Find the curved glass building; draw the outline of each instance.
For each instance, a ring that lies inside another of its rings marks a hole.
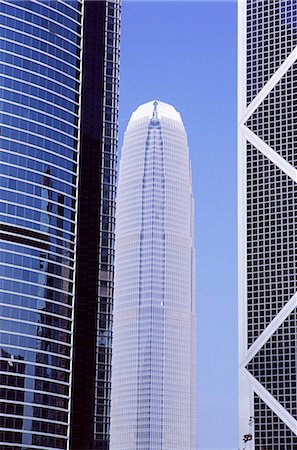
[[[195,256],[193,225],[194,207],[190,164],[186,133],[180,115],[172,106],[158,101],[143,104],[133,113],[126,130],[123,147],[117,198],[115,264],[115,282],[111,426],[111,450],[196,450],[196,419],[195,414],[196,392],[196,373]]]
[[[2,450],[93,448],[94,440],[105,442],[99,448],[108,448],[109,430],[109,386],[97,392],[99,382],[110,378],[110,343],[99,346],[99,327],[110,330],[111,315],[105,314],[99,321],[101,280],[98,272],[108,275],[112,284],[113,220],[115,177],[118,68],[119,2],[84,2],[80,0],[26,1],[0,1],[1,90],[0,221],[0,446]],[[108,243],[101,256],[101,222],[111,224]],[[112,300],[112,293],[102,294],[105,311]],[[106,358],[98,360],[98,351],[106,348]],[[109,208],[103,210],[103,190]],[[88,267],[88,278],[80,267]],[[93,195],[88,197],[87,184]],[[104,267],[99,266],[102,256]]]

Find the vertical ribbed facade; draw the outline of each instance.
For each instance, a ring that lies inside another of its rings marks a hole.
[[[113,298],[114,292],[114,251],[115,229],[115,206],[117,163],[118,126],[119,94],[119,68],[120,14],[120,0],[106,2],[106,11],[104,45],[105,53],[103,103],[103,123],[101,169],[101,189],[99,251],[99,281],[98,304],[96,330],[96,364],[95,387],[95,428],[94,433],[95,449],[104,450],[109,450],[110,434],[111,368],[112,344]]]
[[[297,2],[293,0],[245,0],[239,2],[238,107],[239,121],[238,134],[239,250],[239,336],[240,436],[241,447],[243,435],[250,435],[245,448],[256,450],[282,449],[293,450],[297,449],[297,381],[296,377],[297,333],[297,282],[296,273],[297,255],[296,248],[297,225],[296,218],[297,184],[297,136],[296,132],[297,92]]]
[[[111,315],[107,315],[99,322],[100,301],[112,308],[112,262],[113,242],[116,138],[117,130],[119,21],[119,2],[84,2],[79,0],[31,1],[0,1],[1,86],[0,225],[0,449],[75,449],[74,436],[80,434],[77,423],[86,424],[81,435],[80,449],[108,448],[110,389],[96,390],[100,380],[110,379],[110,345],[102,345],[109,356],[102,360],[97,336],[102,328],[110,330]],[[109,273],[110,290],[104,296],[98,293],[105,282],[102,270]],[[100,230],[109,225],[112,230],[107,241]],[[109,262],[108,269],[99,265],[106,254]],[[84,345],[88,347],[87,362],[84,367]],[[105,208],[106,201],[110,201],[111,207]],[[88,273],[81,269],[86,265]]]
[[[120,1],[108,1],[84,1],[83,57],[82,68],[82,94],[80,137],[80,170],[78,206],[76,300],[75,306],[73,368],[72,421],[70,450],[93,449],[107,450],[109,446],[111,373],[111,338],[113,295],[113,277],[116,165],[118,108],[119,68]]]
[[[179,114],[172,106],[156,101],[142,105],[133,113],[126,130],[122,152],[117,200],[115,297],[114,312],[111,428],[111,450],[196,450],[195,430],[196,426],[195,405],[196,371],[195,256],[193,226],[193,202],[191,174],[186,133]]]

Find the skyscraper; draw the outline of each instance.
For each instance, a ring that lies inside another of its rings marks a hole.
[[[0,449],[107,449],[109,445],[109,424],[112,292],[113,288],[113,243],[118,97],[119,1],[82,1],[78,0],[32,1],[4,1],[0,2],[1,22],[1,76],[0,239],[0,358]]]
[[[190,164],[186,133],[180,115],[172,106],[157,100],[140,106],[132,115],[125,134],[121,161],[117,200],[114,325],[113,332],[113,359],[111,425],[111,450],[196,450],[195,427],[196,378],[195,373],[196,355],[195,272],[195,256],[193,227],[194,213]]]
[[[297,136],[296,131],[297,83],[297,2],[290,0],[245,0],[239,2],[239,40],[238,141],[239,241],[239,330],[240,442],[246,434],[246,448],[258,450],[279,449],[292,450],[297,448],[296,356],[297,352],[297,279],[296,275],[297,259],[296,239],[297,235],[296,207],[297,203]]]

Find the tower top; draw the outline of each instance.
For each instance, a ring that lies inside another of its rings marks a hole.
[[[172,105],[162,102],[158,100],[153,100],[143,104],[138,107],[133,113],[130,119],[130,123],[136,120],[147,118],[149,119],[156,118],[160,119],[161,117],[165,117],[176,121],[182,123],[181,117],[179,113]]]

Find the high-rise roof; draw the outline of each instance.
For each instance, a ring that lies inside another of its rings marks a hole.
[[[133,113],[130,119],[130,123],[137,120],[145,118],[153,118],[154,114],[157,114],[157,118],[165,117],[182,123],[182,120],[179,112],[171,105],[161,101],[157,100],[153,100],[143,104],[138,107]]]

